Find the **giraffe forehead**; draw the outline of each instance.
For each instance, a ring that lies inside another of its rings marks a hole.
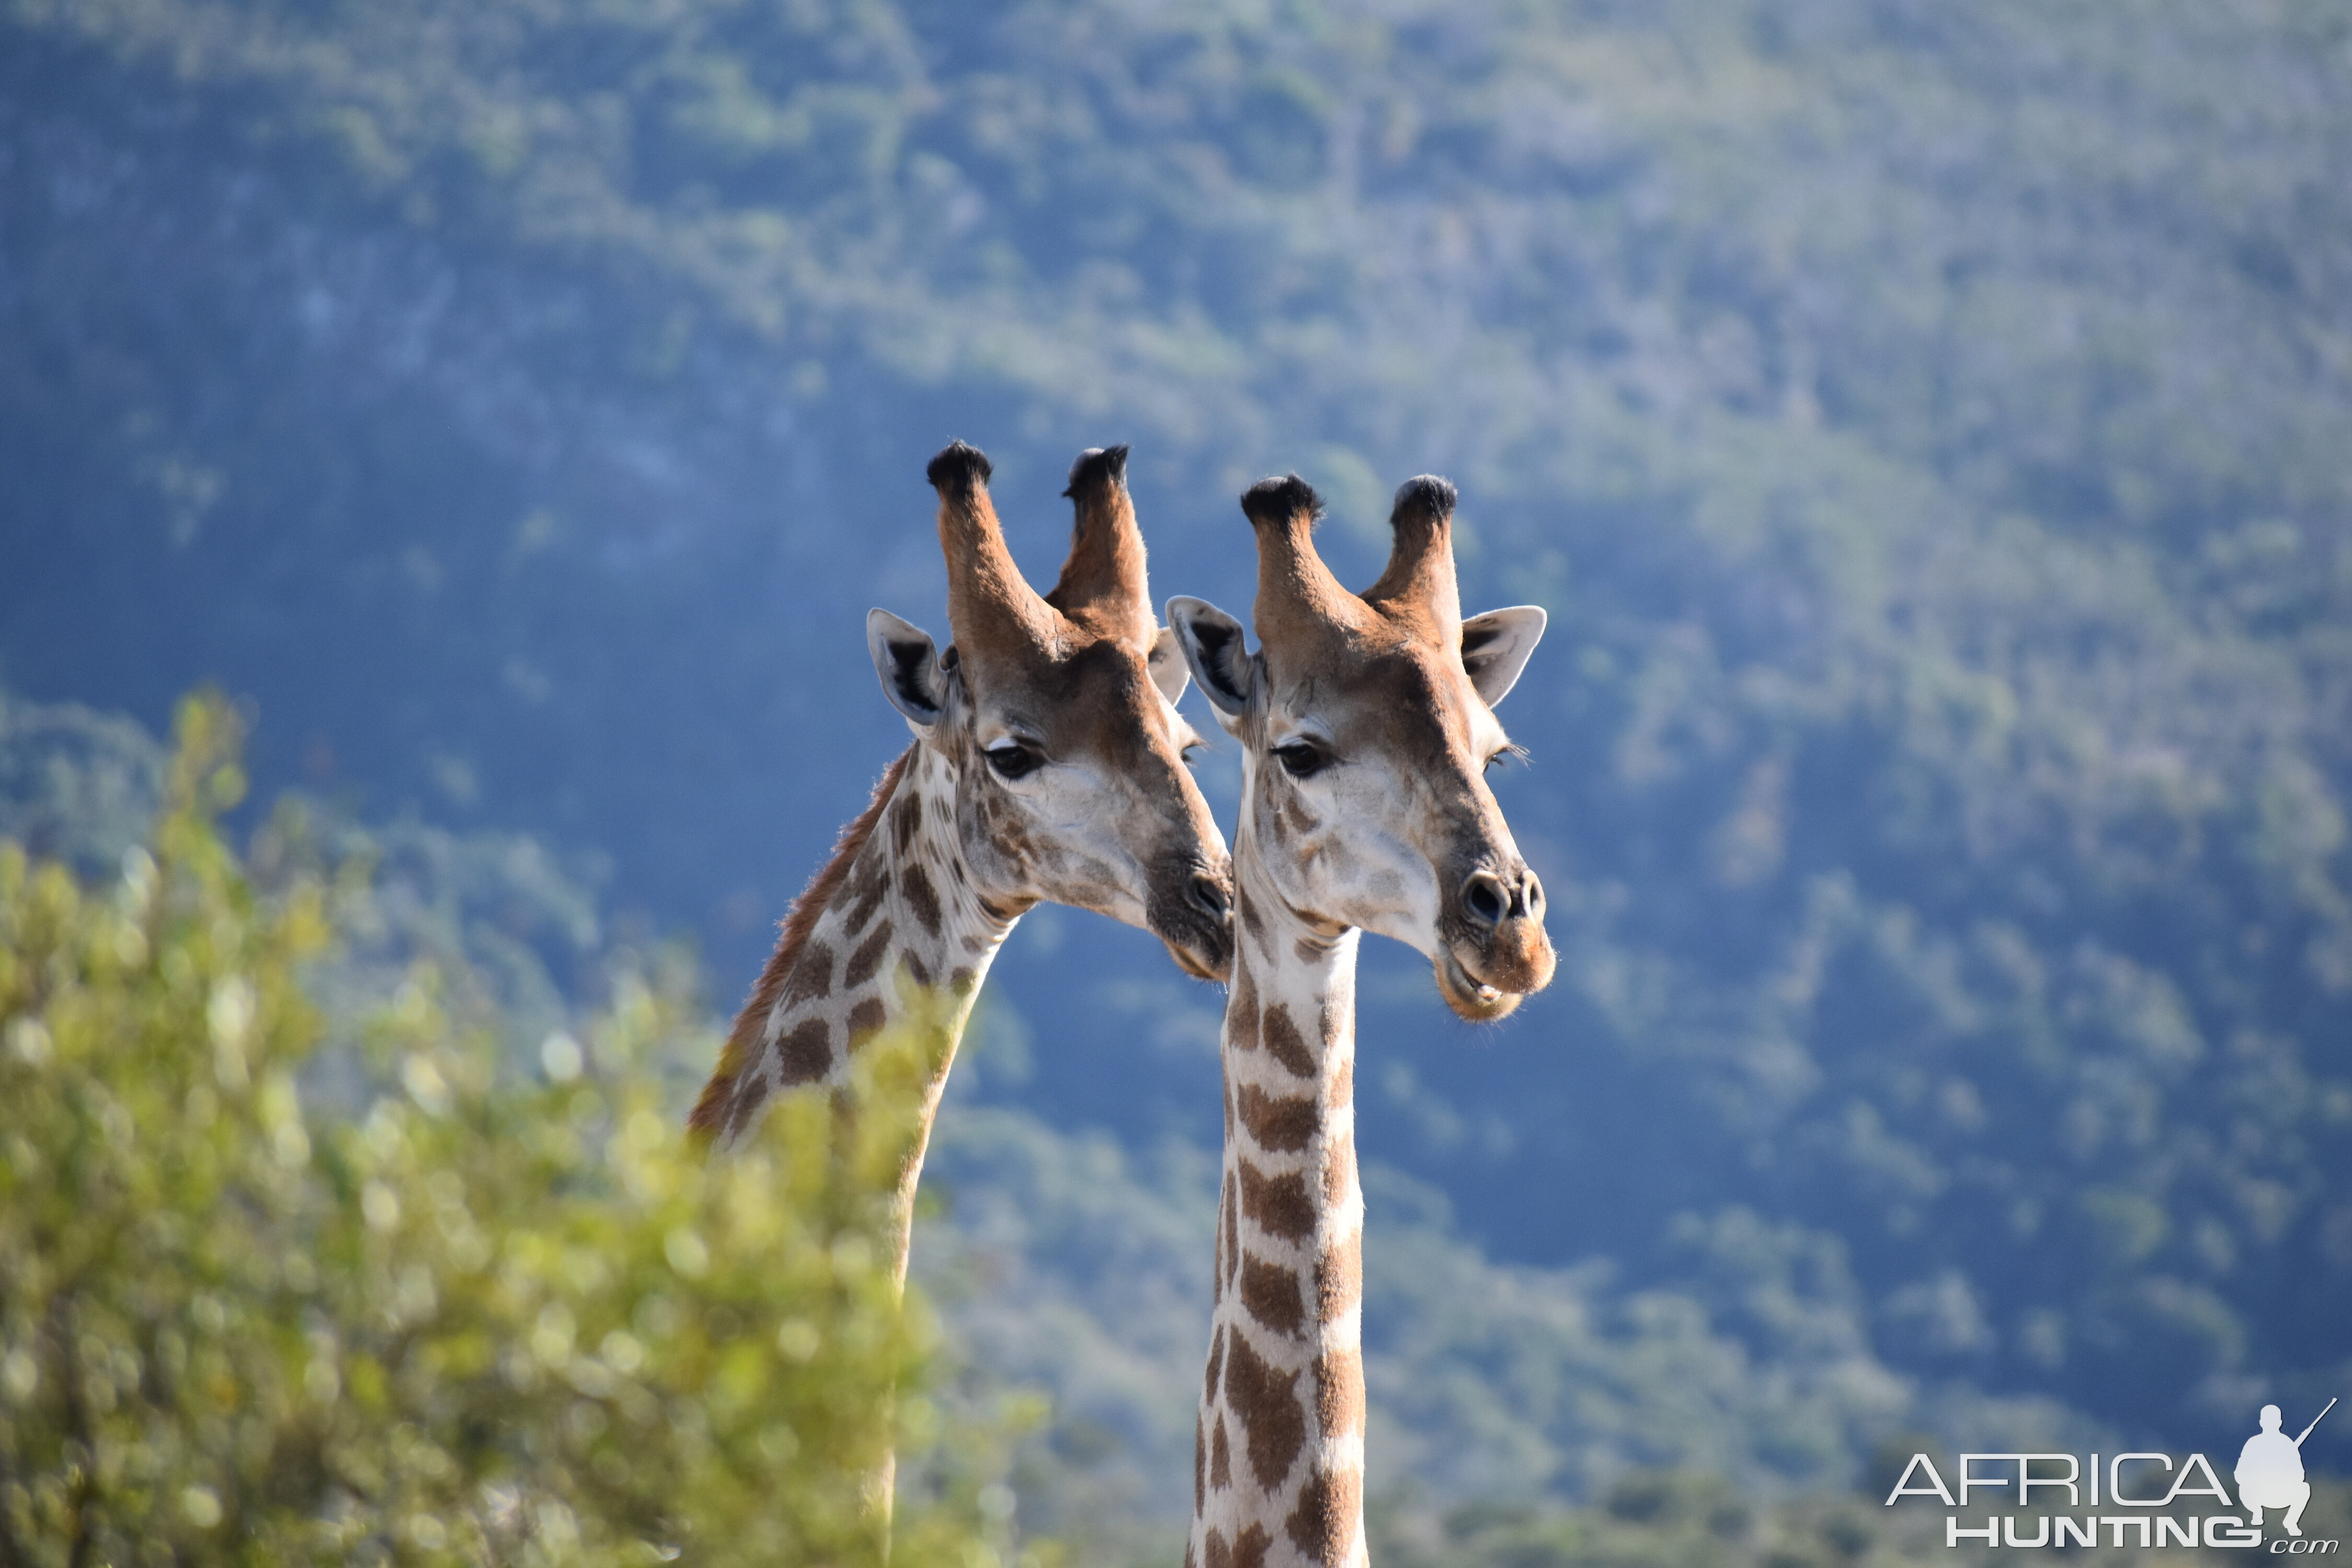
[[[1095,758],[1118,770],[1131,768],[1148,753],[1164,753],[1171,762],[1179,742],[1178,721],[1150,679],[1146,657],[1119,637],[1072,640],[1055,654],[1035,649],[1020,660],[991,660],[985,668],[973,670],[970,687],[975,721],[984,741],[992,731],[1016,731],[1045,745],[1059,762]]]
[[[1417,637],[1391,637],[1370,643],[1352,637],[1338,647],[1326,647],[1320,658],[1278,660],[1269,647],[1268,676],[1276,731],[1310,725],[1349,752],[1391,754],[1423,768],[1440,765],[1446,757],[1479,758],[1503,742],[1500,727],[1471,687],[1456,652],[1449,657]],[[1276,744],[1284,738],[1279,731],[1268,738]]]

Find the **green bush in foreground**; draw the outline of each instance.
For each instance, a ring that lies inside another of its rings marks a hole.
[[[548,1037],[534,1075],[500,1068],[494,1019],[460,1020],[431,968],[417,967],[342,1049],[302,984],[364,881],[292,873],[265,894],[244,872],[212,820],[241,793],[231,719],[217,702],[185,704],[166,807],[151,841],[102,889],[0,843],[0,1568],[56,1563],[877,1562],[885,1544],[871,1491],[892,1447],[932,1454],[898,1512],[892,1562],[991,1568],[1003,1545],[979,1524],[979,1444],[938,1444],[942,1421],[923,1394],[929,1320],[899,1301],[877,1230],[908,1129],[875,1110],[913,1066],[919,1041],[869,1050],[855,1118],[810,1095],[780,1105],[761,1148],[709,1163],[654,1089],[655,1050],[687,1026],[677,1002],[625,977],[593,1026]]]

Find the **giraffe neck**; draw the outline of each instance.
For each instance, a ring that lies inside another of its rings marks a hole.
[[[1360,1321],[1362,1203],[1354,1144],[1354,984],[1359,931],[1318,927],[1288,909],[1265,882],[1246,820],[1235,849],[1237,943],[1222,1037],[1225,1123],[1212,1340],[1196,1435],[1195,1510],[1186,1560],[1191,1568],[1255,1568],[1274,1564],[1362,1564],[1367,1557],[1362,1531],[1364,1395]]]
[[[919,742],[876,807],[870,828],[795,952],[782,945],[735,1031],[745,1048],[717,1125],[722,1148],[735,1146],[750,1132],[776,1092],[807,1084],[845,1085],[854,1051],[885,1027],[908,1020],[917,1001],[946,1008],[916,1020],[935,1037],[908,1156],[901,1170],[893,1216],[898,1278],[905,1279],[914,1198],[933,1119],[964,1026],[985,973],[1022,911],[990,902],[972,886],[956,832],[954,773],[944,756]]]

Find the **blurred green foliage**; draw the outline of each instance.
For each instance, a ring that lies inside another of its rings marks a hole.
[[[779,1105],[772,1135],[740,1158],[707,1163],[651,1070],[662,1052],[709,1047],[686,997],[654,973],[617,975],[606,1005],[580,1030],[547,1034],[526,1074],[501,1050],[496,1013],[457,1005],[437,966],[419,962],[358,1026],[351,1082],[321,1095],[328,1021],[304,984],[372,893],[364,863],[317,871],[280,846],[256,855],[284,868],[266,887],[246,874],[215,820],[243,793],[232,714],[216,700],[184,704],[160,821],[96,884],[5,841],[0,849],[0,1563],[878,1563],[885,1529],[873,1490],[895,1444],[910,1460],[891,1560],[981,1568],[1011,1542],[976,1501],[992,1476],[989,1431],[943,1419],[930,1396],[931,1320],[895,1288],[886,1228],[919,1044],[887,1042],[864,1055],[853,1116],[813,1094]]]

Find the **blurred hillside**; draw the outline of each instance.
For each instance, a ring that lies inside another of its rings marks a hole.
[[[1145,1563],[1180,1554],[1188,1464],[1182,1412],[1202,1330],[1196,1280],[1214,1156],[1176,1142],[1140,1160],[1016,1110],[962,1104],[948,1126],[917,1255],[950,1308],[943,1342],[918,1289],[904,1310],[867,1230],[889,1191],[907,1129],[909,1040],[866,1047],[852,1093],[868,1100],[847,1124],[828,1097],[780,1105],[763,1145],[713,1165],[686,1139],[681,1115],[711,1046],[677,956],[604,946],[578,920],[552,921],[595,979],[568,1005],[529,940],[551,916],[592,901],[520,840],[413,826],[377,833],[284,797],[243,855],[222,840],[215,816],[244,791],[234,718],[199,697],[167,758],[138,725],[13,700],[0,710],[0,1552],[10,1562],[70,1563],[92,1554],[191,1562],[860,1562],[875,1553],[860,1485],[875,1443],[895,1426],[900,1460],[891,1562]],[[1456,1568],[1897,1568],[1938,1560],[1940,1514],[1879,1503],[1927,1428],[1969,1447],[2106,1444],[2112,1435],[2070,1427],[2063,1411],[1949,1389],[1926,1396],[1870,1355],[1850,1279],[1808,1238],[1743,1215],[1677,1228],[1699,1278],[1685,1290],[1627,1290],[1599,1263],[1567,1271],[1495,1266],[1452,1233],[1444,1199],[1381,1165],[1369,1165],[1370,1373],[1381,1411],[1370,1526],[1382,1561]],[[2315,1536],[2340,1535],[2352,1488],[2323,1479],[2308,1520]],[[998,1066],[1013,1048],[1000,1011],[974,1043]],[[1860,1440],[1885,1428],[1853,1490],[1838,1485]],[[2087,1554],[2103,1566],[2145,1561],[2118,1540]]]
[[[1462,482],[1468,596],[1546,604],[1555,630],[1502,715],[1536,759],[1500,793],[1549,890],[1567,963],[1553,991],[1491,1036],[1451,1024],[1402,954],[1367,965],[1363,1147],[1430,1202],[1427,1240],[1529,1275],[1696,1300],[1727,1248],[1841,1304],[1717,1311],[1706,1330],[1763,1369],[1799,1365],[1785,1326],[1834,1321],[1857,1362],[1906,1387],[2053,1401],[2154,1445],[2203,1446],[2268,1396],[2315,1406],[2352,1382],[2352,933],[2345,804],[2352,780],[2352,21],[2325,5],[320,5],[16,3],[0,58],[0,673],[18,691],[144,717],[206,675],[255,700],[257,770],[389,817],[496,828],[605,858],[621,920],[700,931],[723,1005],[750,981],[773,919],[898,742],[856,635],[868,603],[940,625],[922,459],[951,435],[986,446],[1024,561],[1048,574],[1063,529],[1058,475],[1079,447],[1128,439],[1158,586],[1245,606],[1251,567],[1231,496],[1257,473],[1296,467],[1334,500],[1325,546],[1345,576],[1371,575],[1388,487],[1422,469]],[[1176,980],[1149,941],[1069,916],[1036,917],[992,982],[1009,1039],[982,1099],[1149,1152],[1214,1136],[1213,994]],[[1852,1470],[1895,1407],[1871,1409],[1761,1471]]]
[[[455,1433],[461,1461],[416,1460],[427,1487],[515,1463],[608,1524],[637,1519],[667,1482],[616,1493],[609,1456],[575,1495],[583,1456],[550,1453],[549,1420],[593,1438],[598,1417],[531,1406],[467,1373],[541,1354],[535,1294],[495,1282],[545,1268],[588,1292],[663,1287],[641,1268],[674,1222],[630,1211],[620,1189],[691,1197],[704,1161],[677,1139],[713,1041],[693,1017],[691,965],[601,939],[591,895],[523,838],[397,824],[367,827],[299,794],[280,799],[241,857],[209,825],[243,780],[225,706],[184,704],[176,757],[129,720],[9,699],[0,711],[0,889],[11,901],[0,974],[68,976],[16,994],[0,1055],[26,1107],[0,1169],[0,1223],[25,1258],[6,1387],[22,1417],[0,1509],[40,1542],[78,1510],[135,1539],[174,1493],[150,1484],[74,1504],[75,1405],[51,1397],[72,1347],[45,1324],[96,1310],[121,1348],[80,1352],[131,1414],[96,1439],[108,1473],[184,1472],[238,1521],[226,1538],[192,1516],[207,1547],[329,1523],[324,1560],[342,1561],[388,1526],[383,1503],[331,1503],[398,1426],[356,1363],[304,1409],[268,1371],[270,1344],[325,1313],[358,1354],[403,1362],[407,1415]],[[1907,1560],[1934,1521],[1856,1510],[1854,1462],[1924,1430],[1971,1447],[2113,1444],[2058,1405],[1916,1385],[1877,1360],[1835,1246],[1739,1212],[1675,1236],[1687,1277],[1675,1288],[1633,1289],[1603,1262],[1563,1269],[1496,1264],[1459,1236],[1442,1194],[1383,1164],[1367,1165],[1376,1522],[1388,1549],[1437,1561],[1724,1560]],[[1206,1299],[1197,1286],[1214,1213],[1214,1152],[1171,1140],[1137,1155],[1102,1133],[1068,1134],[978,1092],[1019,1061],[1021,1023],[996,1003],[982,1014],[933,1150],[915,1268],[947,1331],[923,1334],[922,1383],[959,1440],[923,1466],[919,1496],[962,1496],[992,1472],[1010,1481],[1017,1537],[1055,1540],[1089,1561],[1160,1563],[1180,1556]],[[676,1343],[675,1373],[748,1376],[806,1348],[726,1316],[752,1296],[754,1320],[808,1310],[803,1274],[762,1248],[752,1226],[705,1324]],[[724,1389],[672,1390],[689,1436],[708,1398],[761,1446],[815,1466],[787,1483],[827,1491],[825,1423],[869,1408],[846,1364],[828,1416],[779,1389],[774,1411]],[[223,1354],[262,1358],[235,1375],[254,1426],[232,1443],[185,1400],[172,1330],[217,1286],[245,1315]],[[750,1211],[824,1226],[828,1148],[811,1138],[814,1102],[776,1141],[785,1169],[729,1162]],[[275,1020],[226,1116],[217,1112],[208,988]],[[669,1526],[776,1496],[761,1459],[719,1466],[751,1491],[670,1500]],[[351,1226],[430,1210],[392,1261],[352,1255]],[[390,1162],[408,1195],[361,1215],[350,1158]],[[341,1457],[278,1488],[282,1451],[331,1439]],[[874,1345],[851,1291],[835,1343]],[[1041,1392],[1046,1421],[1006,1453],[1027,1422],[1007,1420]],[[874,1155],[895,1169],[895,1119],[879,1117]],[[502,1527],[445,1498],[457,1532]],[[325,1160],[287,1155],[289,1116]],[[606,1396],[594,1367],[565,1374],[576,1393]],[[80,1247],[95,1204],[110,1245]],[[405,1304],[378,1322],[366,1303],[387,1291]]]

